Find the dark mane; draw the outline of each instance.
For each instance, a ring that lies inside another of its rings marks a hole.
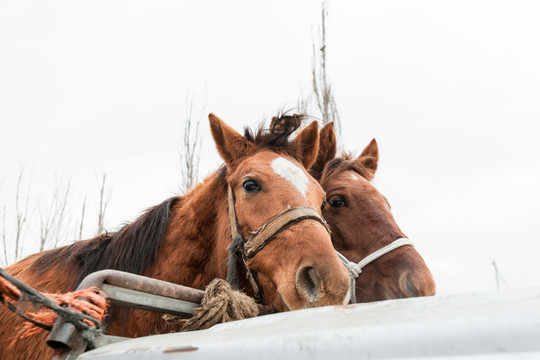
[[[288,115],[286,114],[279,114],[272,118],[272,122],[270,128],[265,128],[263,123],[254,132],[248,128],[244,128],[244,135],[246,139],[261,148],[265,148],[277,151],[287,151],[290,147],[290,143],[289,139],[291,134],[300,126],[307,115],[299,114]],[[277,122],[280,126],[275,126]]]
[[[106,269],[114,269],[141,275],[154,261],[159,248],[165,236],[172,207],[180,201],[182,197],[173,197],[156,206],[149,209],[132,223],[126,225],[116,233],[106,233],[89,240],[80,240],[73,244],[46,252],[32,264],[31,269],[41,272],[53,265],[59,265],[60,269],[67,271],[75,264],[79,269],[78,274],[65,274],[77,279],[71,284],[66,284],[68,288],[74,288],[89,274],[96,271]]]
[[[370,174],[368,169],[359,162],[354,160],[354,158],[351,154],[343,153],[341,157],[338,157],[331,160],[325,166],[322,178],[325,178],[337,172],[350,170],[354,171],[366,179],[370,179]]]

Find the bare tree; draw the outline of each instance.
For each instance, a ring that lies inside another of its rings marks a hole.
[[[23,239],[27,228],[30,215],[28,209],[29,206],[31,175],[27,185],[25,199],[21,193],[23,191],[24,171],[24,167],[21,167],[20,170],[16,188],[15,203],[16,229],[15,227],[14,261],[19,260],[22,255],[22,251]]]
[[[78,229],[78,236],[76,236],[76,239],[82,239],[83,229],[84,222],[85,216],[86,203],[87,197],[85,196],[82,207],[82,211],[80,223],[78,226],[76,226]]]
[[[309,114],[311,110],[310,104],[311,102],[311,95],[304,96],[304,95],[301,89],[300,90],[300,95],[297,101],[297,105],[296,108],[298,113],[301,114]]]
[[[180,170],[181,174],[180,191],[184,194],[191,190],[198,181],[199,173],[200,151],[201,150],[202,138],[199,130],[202,116],[199,116],[195,121],[193,115],[193,96],[188,93],[186,97],[186,111],[184,121],[184,130],[182,148],[180,152]],[[203,107],[202,114],[205,110],[205,104]]]
[[[40,252],[48,248],[54,248],[58,246],[67,233],[67,231],[69,220],[66,219],[66,211],[70,190],[70,183],[63,183],[60,181],[56,180],[50,200],[41,199],[38,203],[39,223],[40,232],[39,245],[39,250]]]
[[[312,75],[312,87],[316,100],[318,108],[321,114],[324,125],[332,120],[335,124],[336,134],[340,140],[341,136],[341,122],[337,108],[333,89],[327,75],[327,49],[326,36],[327,32],[326,25],[326,18],[328,15],[327,2],[323,0],[321,6],[321,18],[320,43],[317,47],[313,42]]]
[[[17,179],[13,207],[1,203],[0,208],[0,265],[6,265],[19,260],[29,252],[41,251],[62,245],[72,233],[75,224],[80,239],[82,235],[86,211],[86,196],[83,203],[80,223],[77,224],[69,214],[71,190],[71,182],[55,180],[52,191],[44,191],[42,197],[35,201],[30,202],[31,186],[31,172],[29,177],[22,165]],[[106,179],[106,175],[104,172],[99,187],[100,197],[98,219],[98,231],[103,233],[106,212],[110,199],[110,193]],[[38,239],[28,243],[26,234],[31,230],[36,232]],[[0,181],[0,190],[3,190],[4,181]],[[35,210],[38,216],[33,216]]]
[[[98,228],[97,233],[100,234],[104,231],[104,221],[106,212],[110,199],[110,192],[106,188],[106,175],[107,174],[103,173],[102,179],[100,187],[100,199],[98,217]]]

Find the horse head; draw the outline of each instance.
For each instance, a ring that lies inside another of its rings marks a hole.
[[[219,153],[225,162],[227,183],[229,190],[229,215],[233,242],[225,245],[233,252],[232,261],[229,266],[241,268],[246,267],[248,271],[248,278],[254,285],[255,294],[260,289],[267,303],[281,310],[297,309],[308,307],[349,303],[348,287],[349,281],[347,273],[334,251],[326,224],[320,215],[321,208],[325,200],[325,194],[318,182],[306,172],[317,157],[319,136],[317,123],[313,122],[301,131],[291,143],[287,137],[261,132],[254,136],[247,131],[243,137],[215,115],[209,114],[211,131]],[[246,279],[239,279],[245,289],[250,287]],[[235,244],[235,229],[241,243]]]
[[[379,156],[377,143],[374,138],[357,158],[345,154],[334,159],[336,152],[336,140],[333,124],[329,123],[321,130],[319,155],[310,171],[326,192],[328,206],[322,211],[332,230],[332,241],[336,250],[357,267],[355,293],[357,302],[365,302],[396,298],[435,295],[435,284],[431,273],[420,255],[406,238],[393,217],[389,202],[371,183],[377,169]],[[370,262],[371,257],[384,248],[391,250]],[[356,264],[369,262],[363,268]]]

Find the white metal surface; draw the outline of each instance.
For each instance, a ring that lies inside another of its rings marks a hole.
[[[540,359],[540,288],[477,294],[395,300],[364,304],[318,308],[277,314],[219,325],[205,331],[160,335],[130,340],[106,346],[81,355],[80,360],[117,359],[296,359],[451,359],[469,360],[492,359]]]

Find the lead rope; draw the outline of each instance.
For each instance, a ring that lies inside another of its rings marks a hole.
[[[238,256],[240,256],[244,264],[246,271],[246,276],[254,291],[256,299],[262,304],[266,303],[262,289],[262,288],[258,280],[257,273],[248,267],[244,251],[245,241],[240,231],[236,215],[234,194],[230,186],[228,186],[228,205],[229,219],[231,230],[232,241],[228,248],[229,253],[228,256],[227,282],[230,283],[234,290],[239,290],[239,281],[238,270],[236,265]]]
[[[410,239],[406,238],[399,238],[394,241],[388,245],[378,250],[367,256],[358,263],[353,262],[349,260],[343,255],[337,251],[336,252],[339,258],[348,270],[351,281],[350,289],[351,297],[351,303],[356,303],[356,293],[355,289],[356,285],[356,280],[361,273],[363,268],[368,264],[372,262],[382,256],[402,246],[408,245],[413,246],[415,245]]]
[[[103,292],[97,288],[93,288],[62,294],[51,294],[41,293],[7,273],[4,269],[0,268],[0,302],[4,303],[8,308],[26,321],[12,340],[12,344],[19,338],[24,338],[36,334],[43,329],[49,332],[59,315],[64,320],[71,323],[82,332],[83,339],[92,346],[96,337],[102,335],[105,330],[101,323],[107,315],[108,303]],[[29,302],[33,307],[28,307]]]
[[[235,207],[235,201],[234,194],[229,185],[228,190],[228,205],[229,221],[232,240],[228,248],[228,258],[227,277],[226,279],[231,285],[234,290],[239,290],[239,279],[237,265],[237,260],[241,255],[242,249],[244,245],[244,239],[241,235],[236,216]]]

